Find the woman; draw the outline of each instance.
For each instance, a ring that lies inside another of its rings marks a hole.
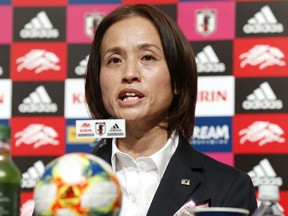
[[[191,46],[173,20],[158,9],[148,5],[121,6],[105,17],[98,27],[93,42],[87,69],[86,86],[85,84],[86,98],[92,117],[98,119],[118,118],[126,120],[126,138],[107,140],[93,151],[94,154],[104,159],[111,164],[119,180],[123,194],[121,216],[144,215],[160,216],[175,215],[198,206],[214,206],[235,207],[249,209],[251,214],[256,208],[256,201],[254,188],[248,175],[236,169],[212,159],[194,150],[188,142],[193,133],[197,86],[197,72],[195,60]]]

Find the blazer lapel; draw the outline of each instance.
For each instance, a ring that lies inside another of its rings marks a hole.
[[[172,215],[178,211],[182,207],[192,194],[201,182],[202,175],[201,172],[203,165],[196,152],[184,138],[180,136],[179,143],[175,153],[174,153],[162,178],[159,186],[153,199],[147,214],[147,216],[164,216],[168,216]],[[96,155],[100,157],[106,161],[111,165],[111,160],[112,146],[111,142],[110,142],[100,148],[96,147],[93,152]]]
[[[149,209],[147,216],[164,215],[173,215],[177,210],[181,208],[191,195],[201,181],[201,178],[198,173],[197,170],[201,169],[202,166],[197,159],[194,158],[193,155],[194,150],[192,148],[192,155],[191,152],[191,146],[184,139],[180,137],[178,148],[173,156],[170,161],[162,179],[154,197]],[[196,153],[194,157],[197,157]],[[194,173],[193,170],[196,170]]]

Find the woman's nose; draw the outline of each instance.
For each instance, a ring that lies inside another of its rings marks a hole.
[[[127,64],[125,68],[124,69],[123,73],[122,82],[130,83],[135,82],[141,81],[140,80],[140,73],[139,69],[137,65],[137,63],[133,62],[127,62]]]

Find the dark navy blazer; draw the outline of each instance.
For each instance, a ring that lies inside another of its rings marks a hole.
[[[246,173],[225,164],[217,161],[193,149],[193,148],[184,138],[180,136],[179,143],[177,148],[169,163],[154,197],[148,211],[147,216],[171,216],[179,210],[187,201],[192,200],[197,204],[206,202],[208,201],[210,206],[217,207],[232,207],[248,209],[251,215],[256,210],[257,206],[255,193],[255,189],[250,178]],[[111,164],[112,145],[110,141],[106,144],[94,149],[92,153]],[[187,180],[191,183],[185,184],[181,183],[183,179]]]

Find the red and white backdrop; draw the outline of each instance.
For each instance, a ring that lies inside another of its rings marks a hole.
[[[288,39],[288,2],[272,0],[268,1],[260,0],[191,1],[163,0],[139,0],[137,3],[148,3],[160,8],[175,20],[190,42],[195,52],[199,72],[199,83],[195,133],[191,143],[195,148],[225,163],[229,164],[249,173],[256,187],[266,182],[280,186],[280,205],[288,212],[288,174],[287,170],[288,158]],[[22,173],[22,205],[28,205],[33,193],[35,183],[44,170],[44,166],[53,159],[68,152],[91,152],[96,140],[88,139],[75,139],[75,119],[88,119],[84,96],[84,79],[89,50],[94,32],[102,18],[119,5],[136,3],[134,0],[51,0],[47,1],[35,0],[0,0],[0,123],[12,125],[12,156]]]

